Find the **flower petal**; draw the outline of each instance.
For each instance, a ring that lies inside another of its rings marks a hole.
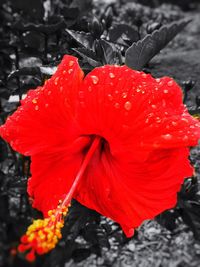
[[[193,170],[188,161],[188,149],[184,148],[176,148],[168,151],[164,149],[156,151],[149,156],[149,159],[142,163],[136,162],[129,162],[127,159],[121,160],[111,156],[109,151],[103,152],[98,151],[90,164],[86,174],[83,178],[77,194],[75,198],[89,208],[93,209],[119,223],[127,236],[133,236],[133,229],[139,226],[144,220],[153,218],[158,214],[167,209],[173,208],[176,204],[177,198],[177,193],[186,176],[192,176]]]
[[[30,90],[27,96],[22,102],[22,104],[13,115],[9,117],[4,125],[0,127],[0,135],[9,142],[14,149],[23,154],[28,155],[34,155],[43,151],[51,151],[61,149],[77,137],[78,127],[74,121],[74,112],[76,101],[77,90],[82,80],[83,73],[78,64],[77,58],[70,56],[65,56],[59,66],[55,74],[50,79],[46,81],[43,87],[40,87],[34,90]]]
[[[103,66],[95,69],[85,77],[83,84],[79,89],[82,105],[79,105],[78,120],[85,134],[97,134],[104,137],[109,143],[111,148],[112,153],[117,155],[121,153],[126,154],[126,152],[133,150],[144,150],[141,154],[143,154],[145,160],[145,150],[159,148],[169,148],[196,145],[200,134],[200,125],[197,120],[190,116],[182,102],[182,92],[179,86],[170,78],[166,77],[159,79],[154,79],[151,75],[132,70],[125,66]]]
[[[47,216],[48,211],[57,207],[59,200],[63,200],[69,191],[72,184],[80,167],[81,163],[83,159],[83,155],[82,150],[87,146],[90,141],[90,139],[86,137],[80,137],[73,142],[67,147],[61,151],[52,152],[54,153],[45,152],[32,156],[31,160],[31,170],[32,176],[28,182],[28,191],[29,195],[33,198],[33,207],[34,207],[40,210]]]

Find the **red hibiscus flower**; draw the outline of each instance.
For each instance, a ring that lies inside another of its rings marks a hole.
[[[177,193],[186,176],[192,176],[193,170],[188,161],[189,147],[197,144],[200,137],[200,123],[190,115],[182,102],[182,91],[175,81],[168,77],[154,79],[151,75],[132,70],[126,66],[105,66],[94,69],[85,78],[76,58],[72,56],[65,56],[52,78],[47,81],[44,86],[30,91],[17,110],[0,129],[0,134],[16,151],[31,157],[31,177],[28,184],[28,192],[33,199],[33,206],[42,211],[47,218],[45,222],[38,222],[28,230],[22,241],[27,246],[21,247],[21,251],[29,248],[32,241],[32,246],[46,237],[41,237],[46,233],[42,230],[45,225],[52,226],[52,220],[60,224],[56,226],[57,231],[62,225],[61,215],[65,214],[72,197],[87,207],[95,210],[119,223],[127,236],[132,236],[135,228],[141,224],[144,220],[153,218],[164,210],[174,207],[177,199]],[[30,259],[34,258],[34,252],[43,253],[54,247],[57,241],[49,243],[46,248],[42,244],[29,254]],[[39,226],[41,239],[34,239],[34,235],[30,236]],[[56,237],[60,238],[59,230]],[[60,199],[62,202],[57,208]]]

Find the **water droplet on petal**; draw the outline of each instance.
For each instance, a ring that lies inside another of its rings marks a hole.
[[[110,94],[108,94],[108,98],[111,102],[113,100],[113,96]]]
[[[37,104],[35,107],[36,112],[38,109],[39,111],[39,106]]]
[[[61,87],[59,89],[61,93],[63,90],[63,86],[59,86]]]
[[[167,140],[171,140],[172,139],[172,135],[170,134],[164,134],[166,135],[162,135],[163,139]]]
[[[128,94],[127,92],[123,92],[122,94],[122,98],[126,98]]]
[[[97,84],[99,82],[99,78],[96,76],[91,76],[91,77],[93,84]]]
[[[166,95],[169,91],[166,89],[162,91],[165,93]]]
[[[166,84],[170,87],[173,86],[174,82],[171,80]]]
[[[59,80],[59,77],[56,77],[54,81],[54,84],[57,85]]]
[[[70,75],[73,71],[73,69],[69,69],[68,72]]]
[[[161,118],[160,117],[156,117],[156,122],[159,123],[161,122]]]
[[[63,72],[64,76],[66,74],[66,70],[64,70]]]
[[[46,109],[49,105],[47,102],[45,105]]]
[[[143,73],[142,76],[144,78],[148,77],[147,76],[147,74]]]
[[[156,105],[151,105],[152,108],[155,109],[157,108]]]
[[[131,110],[132,106],[131,102],[130,101],[126,101],[128,102],[125,102],[124,107],[127,111]]]
[[[37,103],[37,99],[35,97],[32,101],[33,104],[36,104]]]
[[[173,121],[172,120],[172,124],[173,126],[177,126],[177,122]]]
[[[159,77],[158,79],[157,77],[156,82],[159,83],[161,79]]]
[[[115,78],[115,74],[111,72],[110,74],[109,72],[109,76],[111,79]]]
[[[115,105],[115,108],[119,109],[120,106],[119,103],[115,103],[114,107]]]
[[[120,92],[117,90],[115,90],[115,94],[118,94]]]
[[[188,119],[184,118],[180,119],[186,123],[188,123]]]
[[[187,141],[188,140],[188,136],[186,135],[184,135],[183,138],[184,141]]]
[[[74,65],[74,61],[69,61],[69,65],[70,67]]]
[[[50,90],[46,93],[49,95],[52,93]]]

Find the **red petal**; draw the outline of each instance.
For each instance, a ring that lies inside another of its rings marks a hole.
[[[83,77],[83,73],[78,64],[77,59],[71,56],[65,56],[54,75],[46,82],[44,86],[34,90],[29,91],[28,95],[22,102],[22,104],[14,114],[8,118],[6,124],[0,127],[0,135],[9,142],[14,149],[23,154],[28,155],[33,155],[42,151],[52,151],[62,149],[64,145],[74,140],[74,136],[77,136],[77,125],[73,122],[74,111],[76,100],[77,91]]]
[[[85,78],[84,83],[80,90],[81,102],[78,119],[84,134],[88,135],[93,134],[102,136],[106,141],[103,147],[92,161],[83,179],[76,197],[83,204],[120,223],[128,237],[133,232],[133,228],[139,226],[143,220],[152,218],[162,211],[173,207],[176,203],[176,195],[185,177],[192,175],[193,170],[188,161],[188,146],[196,145],[200,135],[200,124],[190,116],[182,103],[182,91],[173,80],[166,77],[156,80],[149,75],[131,70],[127,67],[105,66],[94,70]]]
[[[181,149],[163,150],[157,150],[149,155],[149,159],[142,163],[135,161],[130,162],[128,153],[124,159],[118,159],[112,156],[109,150],[105,152],[98,151],[91,162],[87,171],[81,182],[78,192],[76,196],[77,200],[88,207],[95,210],[119,223],[122,227],[127,236],[131,236],[132,229],[138,227],[144,220],[153,218],[158,214],[165,210],[175,206],[177,198],[177,194],[185,177],[192,175],[193,171],[189,163],[188,158],[189,153],[187,148],[179,148]]]
[[[32,176],[29,180],[28,185],[28,191],[29,195],[33,197],[33,207],[37,208],[43,212],[46,217],[48,212],[48,211],[57,207],[59,200],[63,200],[63,199],[68,192],[73,182],[80,167],[83,157],[82,150],[87,146],[90,141],[90,139],[86,137],[80,137],[69,145],[68,147],[64,147],[62,151],[57,151],[53,153],[46,152],[32,156],[31,169]]]
[[[196,145],[200,134],[200,125],[196,119],[189,115],[182,102],[182,92],[179,86],[171,79],[167,77],[159,79],[155,79],[150,75],[132,70],[125,66],[121,67],[113,66],[106,66],[97,68],[87,75],[82,86],[79,91],[80,99],[82,105],[79,106],[79,122],[85,134],[97,134],[104,137],[109,143],[113,154],[125,153],[133,149],[140,153],[138,150],[143,149],[166,148]]]

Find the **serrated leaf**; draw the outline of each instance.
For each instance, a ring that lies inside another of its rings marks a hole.
[[[139,34],[137,30],[131,26],[127,24],[123,23],[125,24],[115,24],[109,31],[109,37],[111,41],[111,42],[115,42],[121,37],[125,34],[131,42],[135,42],[139,40]]]
[[[99,40],[99,43],[103,51],[103,57],[102,59],[104,64],[118,64],[120,60],[119,61],[119,56],[118,52],[115,47],[115,46],[108,42],[102,39],[103,40]]]
[[[156,55],[187,25],[190,21],[191,20],[184,20],[186,19],[178,21],[172,23],[168,25],[162,26],[159,30],[155,30],[152,34],[149,34],[142,39],[137,42],[132,44],[132,46],[127,49],[125,56],[125,64],[129,67],[133,69],[140,70]]]
[[[74,48],[71,50],[73,50],[78,54],[88,63],[93,67],[97,67],[101,65],[101,63],[95,60],[96,56],[96,54],[91,50],[84,48]]]
[[[68,29],[64,31],[74,40],[80,45],[78,46],[84,47],[88,49],[88,48],[92,48],[94,40],[91,34],[89,33],[81,32],[70,30],[68,30]]]

